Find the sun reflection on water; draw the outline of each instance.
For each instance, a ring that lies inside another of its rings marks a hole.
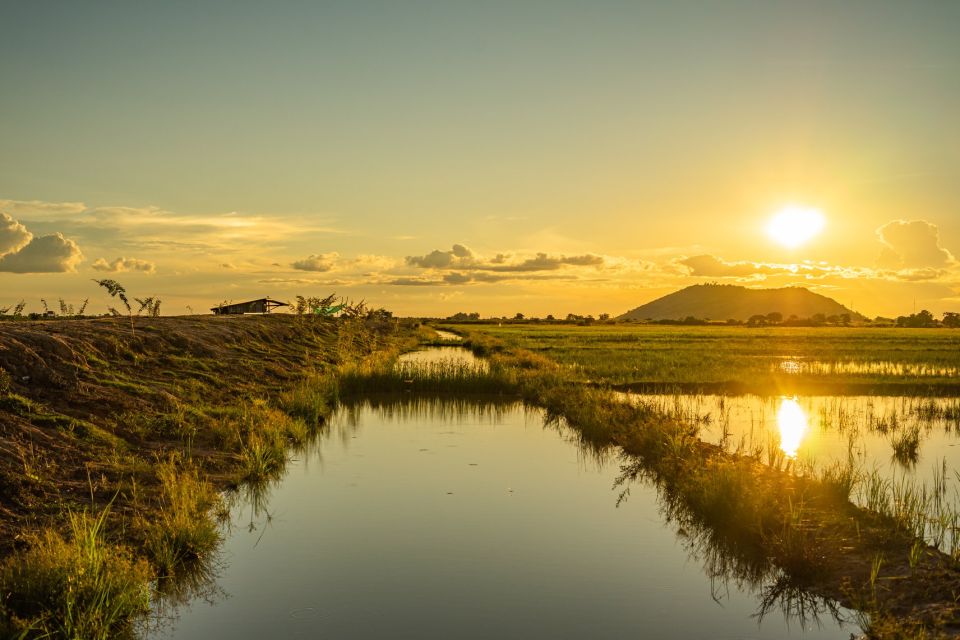
[[[795,398],[783,398],[777,413],[777,421],[780,434],[780,448],[789,458],[796,458],[798,450],[809,429],[808,420],[806,413]]]

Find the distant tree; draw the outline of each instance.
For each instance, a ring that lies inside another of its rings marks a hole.
[[[598,317],[599,321],[605,322],[609,320],[610,318],[610,314],[608,313],[601,313]]]
[[[824,325],[827,321],[825,314],[817,313],[810,318],[811,322],[815,325]]]
[[[942,323],[944,327],[953,328],[960,328],[960,313],[954,312],[945,312],[943,318]]]
[[[767,326],[769,321],[766,315],[759,314],[755,314],[747,320],[747,325],[752,327],[763,326]]]
[[[515,314],[514,319],[515,320],[523,320],[525,317],[523,313],[518,312],[518,313]]]
[[[555,318],[552,314],[548,314],[545,319],[548,321],[554,321],[555,319]]]
[[[906,316],[899,316],[896,320],[897,327],[916,328],[927,328],[937,326],[937,322],[929,310],[921,310],[920,312]]]
[[[848,313],[844,313],[839,315],[840,323],[845,326],[849,326],[851,324],[852,320],[851,314]]]
[[[783,321],[783,317],[782,313],[774,311],[766,314],[767,321],[771,324],[778,324]]]

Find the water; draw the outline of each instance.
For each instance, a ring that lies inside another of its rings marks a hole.
[[[895,486],[900,492],[927,496],[922,510],[926,523],[923,533],[929,543],[937,545],[949,552],[960,551],[960,541],[953,526],[943,520],[944,513],[960,513],[960,400],[953,398],[870,396],[794,396],[766,397],[758,396],[621,394],[625,401],[647,403],[686,422],[698,425],[701,439],[732,451],[760,453],[760,459],[802,473],[818,473],[835,466],[853,464],[858,480],[850,497],[856,504],[876,510],[874,487],[886,482],[888,496],[892,497]]]
[[[955,398],[930,398],[891,396],[794,396],[769,397],[748,395],[739,396],[679,394],[674,395],[622,394],[628,401],[649,403],[662,410],[698,424],[700,439],[715,444],[725,443],[728,449],[750,449],[756,446],[779,448],[786,456],[804,465],[822,469],[837,462],[845,463],[851,453],[863,470],[876,470],[884,477],[893,478],[908,475],[924,482],[932,481],[935,469],[941,469],[945,460],[948,469],[960,470],[960,401]],[[916,432],[918,439],[916,455],[909,458],[895,457],[893,445],[897,438]]]
[[[406,363],[427,365],[446,362],[474,366],[486,366],[486,361],[477,357],[469,350],[456,346],[433,346],[406,353],[400,356],[399,361],[401,365]]]
[[[757,620],[761,585],[716,571],[715,552],[691,543],[690,532],[679,532],[662,521],[656,490],[640,482],[630,487],[630,498],[617,507],[622,487],[615,487],[623,462],[615,451],[589,453],[578,445],[574,433],[560,425],[545,425],[543,413],[519,405],[407,398],[341,408],[317,443],[298,455],[268,497],[239,501],[232,510],[232,526],[223,546],[222,563],[208,602],[198,599],[176,611],[178,617],[147,634],[150,639],[266,638],[616,638],[639,635],[654,638],[847,638],[854,629],[824,615],[819,622],[786,621],[776,609]]]

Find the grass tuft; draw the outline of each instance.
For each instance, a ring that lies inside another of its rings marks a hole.
[[[0,606],[23,638],[58,637],[89,640],[105,640],[129,633],[134,617],[148,612],[150,601],[149,581],[153,577],[149,566],[144,560],[136,560],[127,547],[109,544],[105,539],[104,526],[109,510],[104,510],[96,518],[85,512],[69,514],[71,536],[67,541],[53,530],[45,530],[33,538],[29,549],[7,558],[0,568],[0,583],[5,597]]]
[[[179,470],[175,460],[158,464],[157,473],[161,485],[159,510],[149,517],[138,517],[134,524],[145,533],[144,548],[152,562],[160,571],[162,576],[169,576],[206,558],[216,549],[221,539],[219,530],[210,513],[220,500],[209,482],[202,479],[194,466]]]

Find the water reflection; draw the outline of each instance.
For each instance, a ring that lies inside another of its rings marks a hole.
[[[666,487],[636,482],[631,503],[617,510],[609,490],[619,472],[607,462],[635,463],[609,447],[594,447],[562,421],[519,403],[398,395],[368,398],[342,407],[306,447],[296,452],[283,479],[245,488],[234,495],[234,527],[225,545],[230,562],[220,583],[231,595],[212,608],[194,607],[175,624],[149,635],[153,638],[260,637],[376,637],[403,636],[481,638],[486,637],[622,637],[643,627],[656,637],[784,637],[783,623],[751,620],[775,609],[802,626],[831,606],[781,577],[761,550],[692,514]],[[827,620],[823,630],[808,631],[803,637],[840,638],[842,628]],[[643,472],[639,466],[624,470],[621,488]],[[709,578],[716,603],[705,593],[703,573]],[[664,529],[663,515],[676,526]]]
[[[780,437],[780,448],[786,456],[792,459],[796,459],[798,450],[809,430],[808,419],[806,413],[795,398],[782,398],[777,414],[777,421]]]

